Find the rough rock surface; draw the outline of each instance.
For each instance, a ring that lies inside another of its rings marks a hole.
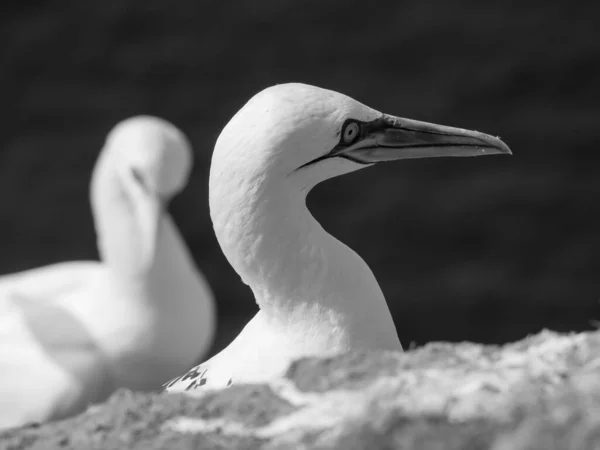
[[[546,331],[516,343],[503,346],[485,346],[469,343],[433,343],[401,354],[356,352],[325,359],[306,358],[292,364],[285,377],[264,385],[237,385],[221,390],[205,391],[193,396],[169,394],[143,394],[120,390],[105,404],[93,406],[78,417],[58,422],[5,431],[0,436],[0,448],[10,450],[39,449],[194,449],[247,448],[272,449],[294,448],[309,449],[370,449],[374,448],[523,450],[528,449],[600,449],[600,332],[563,335]]]

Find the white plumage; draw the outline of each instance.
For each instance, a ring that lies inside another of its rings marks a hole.
[[[255,382],[282,374],[292,360],[307,355],[325,355],[353,349],[376,349],[401,350],[395,327],[383,294],[369,266],[351,249],[327,233],[311,215],[305,204],[307,193],[321,181],[383,161],[435,156],[470,156],[511,152],[499,139],[477,132],[425,123],[383,114],[339,93],[301,84],[284,84],[269,88],[254,96],[226,125],[215,146],[210,173],[210,212],[219,243],[229,262],[253,292],[260,310],[228,347],[209,360],[165,385],[168,392],[190,391],[202,386],[225,386],[233,382]]]
[[[124,387],[140,390],[155,390],[167,379],[191,367],[212,343],[215,315],[212,293],[204,278],[196,268],[183,240],[166,209],[167,202],[186,185],[192,162],[191,149],[184,135],[170,123],[154,117],[140,116],[121,122],[110,132],[94,170],[91,186],[91,198],[101,262],[67,262],[0,277],[0,428],[65,417],[81,410],[87,405],[105,399],[115,388]]]

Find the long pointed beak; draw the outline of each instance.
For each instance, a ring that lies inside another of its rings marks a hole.
[[[384,115],[379,119],[365,125],[364,137],[355,144],[334,149],[330,156],[339,156],[363,164],[371,164],[379,162],[415,158],[442,157],[446,156],[461,157],[497,154],[513,154],[508,146],[498,138],[480,132],[451,127],[391,116]]]

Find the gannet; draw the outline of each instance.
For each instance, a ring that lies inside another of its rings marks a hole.
[[[148,116],[138,116],[119,123],[109,134],[94,169],[91,184],[91,201],[102,262],[84,261],[65,262],[6,276],[0,278],[0,428],[65,417],[81,410],[88,404],[101,401],[118,387],[140,390],[156,390],[167,380],[194,365],[211,344],[215,318],[213,295],[204,277],[197,269],[175,224],[165,208],[169,200],[186,186],[193,159],[190,145],[181,131],[166,121]]]
[[[308,85],[292,83],[273,86],[255,95],[225,126],[215,145],[210,171],[209,186],[210,213],[217,239],[228,261],[253,292],[259,311],[227,348],[210,359],[164,385],[162,389],[171,392],[189,391],[201,387],[221,387],[240,382],[259,382],[282,374],[292,360],[309,355],[328,355],[353,349],[402,350],[401,345],[384,296],[370,268],[354,251],[327,233],[308,211],[305,198],[313,187],[324,180],[385,161],[429,157],[510,154],[510,150],[500,139],[482,133],[412,120],[381,113],[343,94]]]

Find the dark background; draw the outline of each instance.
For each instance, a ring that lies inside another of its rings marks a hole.
[[[331,233],[356,250],[370,264],[386,295],[403,344],[442,340],[509,341],[546,327],[561,330],[588,330],[599,315],[600,223],[600,147],[600,2],[505,1],[492,6],[479,1],[275,1],[82,1],[77,2],[5,1],[0,9],[0,274],[65,260],[98,258],[87,193],[90,174],[106,133],[118,121],[135,114],[155,114],[174,122],[188,134],[195,148],[195,169],[189,187],[170,207],[199,265],[215,291],[219,310],[219,335],[213,351],[225,345],[257,309],[250,291],[228,265],[216,242],[208,214],[207,181],[211,152],[217,136],[230,117],[256,92],[277,82],[300,81],[343,92],[374,108],[392,114],[501,135],[515,155],[465,159],[414,160],[381,165],[321,184],[308,199],[314,214]]]

